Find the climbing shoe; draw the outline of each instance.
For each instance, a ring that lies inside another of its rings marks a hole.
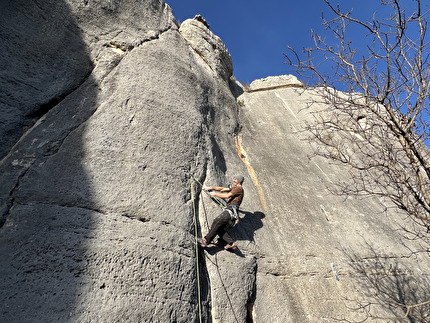
[[[234,243],[230,245],[230,244],[225,245],[224,249],[227,250],[236,250],[237,246],[236,242],[232,242]]]
[[[202,238],[197,240],[201,247],[203,247],[203,248],[207,246],[207,243],[205,238]]]

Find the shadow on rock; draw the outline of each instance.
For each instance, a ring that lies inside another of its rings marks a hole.
[[[253,213],[248,211],[241,210],[240,213],[245,214],[243,217],[242,215],[239,223],[230,230],[232,234],[236,240],[247,240],[254,243],[254,237],[257,230],[263,227],[263,223],[262,220],[266,215],[262,212],[257,211]]]
[[[245,256],[242,252],[238,247],[236,249],[232,250],[233,249],[226,250],[223,245],[225,245],[225,243],[220,242],[218,243],[217,241],[217,244],[212,246],[209,246],[205,247],[206,252],[212,256],[221,251],[223,251],[235,254],[243,258],[245,258]]]
[[[266,215],[262,212],[257,211],[253,213],[251,212],[241,210],[240,213],[245,214],[245,216],[241,216],[241,219],[239,223],[229,230],[229,233],[233,236],[235,240],[243,241],[247,240],[254,244],[254,240],[255,232],[263,226],[262,220]],[[233,249],[225,250],[224,247],[227,243],[220,238],[219,237],[215,244],[212,244],[204,248],[204,249],[208,254],[213,255],[221,251],[233,253],[241,257],[245,258],[245,254],[240,250],[240,244],[236,249],[232,250]]]
[[[365,316],[365,320],[384,317],[386,319],[391,321],[403,319],[408,322],[429,322],[430,316],[430,305],[428,297],[428,291],[430,288],[430,281],[428,277],[418,275],[414,270],[420,271],[419,267],[415,268],[410,268],[410,261],[405,262],[402,256],[396,257],[392,256],[389,257],[376,251],[371,244],[367,243],[367,256],[358,255],[353,252],[344,251],[345,255],[349,258],[350,267],[354,271],[356,276],[360,276],[360,288],[365,291],[361,299],[347,299],[358,312],[362,312]]]
[[[229,82],[229,86],[232,93],[236,99],[241,95],[245,92],[244,91],[242,87],[236,82],[238,81],[234,81],[230,79]]]
[[[0,221],[0,253],[2,260],[0,291],[0,322],[18,322],[79,321],[78,302],[86,303],[84,289],[87,268],[90,263],[87,250],[88,236],[93,237],[92,201],[80,208],[77,201],[80,196],[89,196],[90,186],[81,162],[84,153],[83,140],[79,135],[73,138],[70,134],[91,116],[97,105],[98,88],[90,74],[94,67],[80,28],[67,1],[51,1],[38,2],[32,1],[6,1],[1,4],[2,34],[0,42],[5,50],[0,61],[2,72],[0,106],[6,122],[0,125],[0,157],[6,156],[0,170],[0,205],[4,206]],[[77,159],[64,158],[64,152],[74,153]]]

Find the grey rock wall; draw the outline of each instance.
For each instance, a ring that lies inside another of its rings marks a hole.
[[[202,64],[205,66],[217,76],[219,76],[227,81],[233,75],[233,67],[231,58],[229,53],[221,39],[212,33],[208,28],[209,26],[202,16],[197,15],[192,19],[188,19],[183,22],[180,27],[180,31],[183,36],[202,60],[206,64]]]
[[[1,18],[0,45],[3,49],[0,61],[0,99],[1,109],[0,132],[0,158],[4,157],[10,148],[33,123],[75,89],[87,78],[92,68],[92,62],[87,52],[87,47],[82,38],[82,34],[71,15],[66,3],[62,1],[46,1],[44,5],[40,7],[36,1],[2,1],[0,5]]]
[[[225,181],[228,159],[235,155],[232,138],[238,126],[236,101],[230,90],[229,81],[214,74],[181,34],[168,6],[162,1],[71,2],[61,1],[2,2],[1,16],[4,47],[9,51],[2,59],[2,83],[7,91],[2,92],[1,108],[7,118],[2,125],[2,157],[0,165],[0,194],[1,216],[0,238],[1,280],[0,322],[49,322],[53,321],[88,322],[195,322],[201,317],[210,322],[210,292],[205,263],[196,263],[190,180],[191,174],[203,182],[210,168],[217,181]],[[197,299],[197,265],[201,267],[202,309],[199,315]],[[27,47],[17,57],[22,42],[28,41]]]
[[[256,282],[256,295],[253,307],[253,322],[356,322],[366,320],[427,322],[429,313],[428,292],[430,285],[430,271],[429,260],[424,241],[419,239],[415,241],[405,238],[403,229],[406,225],[408,218],[391,207],[386,211],[387,202],[377,199],[360,199],[332,194],[337,183],[349,181],[348,169],[330,164],[326,159],[315,158],[309,159],[313,152],[305,126],[313,118],[312,113],[323,109],[317,104],[307,107],[319,95],[316,91],[299,87],[295,78],[290,75],[261,80],[252,83],[249,92],[243,93],[237,100],[241,102],[240,117],[242,129],[239,137],[246,161],[253,172],[256,191],[248,195],[245,204],[248,209],[257,210],[259,200],[265,213],[261,228],[254,233],[255,253],[257,269]],[[406,317],[406,306],[423,304],[415,308],[414,318]],[[245,238],[241,245],[249,241]]]
[[[380,200],[360,201],[332,196],[330,190],[337,180],[347,180],[344,172],[322,160],[307,160],[311,149],[304,137],[303,126],[311,116],[305,108],[315,93],[302,88],[302,83],[292,76],[271,77],[253,82],[245,94],[239,84],[231,80],[232,66],[230,55],[221,40],[209,30],[201,16],[178,24],[164,1],[56,1],[3,1],[0,5],[0,39],[4,53],[0,58],[1,73],[0,174],[0,322],[332,322],[337,320],[358,321],[367,317],[364,311],[351,310],[358,302],[387,305],[386,295],[395,295],[391,302],[414,304],[427,300],[430,270],[425,252],[412,255],[411,251],[425,248],[414,241],[403,241],[394,222],[382,212],[385,207]],[[195,237],[205,234],[221,210],[201,189],[200,184],[226,186],[238,172],[245,176],[245,197],[241,210],[242,221],[231,230],[240,247],[233,253],[216,246],[203,250],[196,248]],[[402,307],[372,306],[372,314],[387,318],[402,316]]]

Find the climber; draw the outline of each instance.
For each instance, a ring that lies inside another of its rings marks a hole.
[[[203,187],[203,189],[209,191],[212,196],[218,197],[223,199],[227,199],[227,204],[223,211],[219,216],[215,218],[208,233],[205,237],[198,239],[199,243],[203,247],[212,242],[216,235],[217,235],[227,243],[224,248],[227,250],[235,250],[237,246],[227,231],[236,223],[238,223],[240,218],[238,214],[239,207],[243,199],[244,192],[242,185],[244,178],[242,175],[236,175],[233,179],[233,188],[219,187]]]

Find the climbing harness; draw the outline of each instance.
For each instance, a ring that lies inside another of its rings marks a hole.
[[[194,193],[194,189],[193,180],[199,184],[202,188],[202,191],[206,193],[210,197],[212,201],[216,203],[221,209],[229,211],[230,215],[232,216],[230,212],[234,212],[237,216],[237,206],[231,207],[227,207],[219,200],[215,197],[211,195],[205,190],[203,189],[203,185],[192,175],[190,179],[191,189],[191,198],[193,202],[193,211],[194,217],[195,239],[196,261],[198,290],[199,316],[199,322],[202,323],[202,318],[201,297],[200,286],[199,263],[199,258],[198,253],[199,255],[198,242],[198,231],[196,210]],[[226,292],[228,292],[222,280],[220,271],[218,267],[217,261],[217,255],[215,255],[215,264],[209,257],[208,259],[214,264],[217,269],[218,274],[223,287]],[[239,322],[234,309],[231,299],[227,296],[228,300],[232,309],[236,322]],[[229,208],[230,208],[235,211],[230,211]],[[203,204],[203,198],[202,201]]]
[[[230,213],[231,220],[237,220],[239,216],[238,215],[238,209],[237,205],[232,204],[232,205],[225,207],[224,210],[228,211],[229,215]]]
[[[231,225],[232,226],[236,223],[235,221],[239,218],[237,205],[231,204],[233,205],[226,206],[221,200],[210,194],[205,190],[203,188],[203,184],[198,181],[194,176],[191,177],[202,187],[202,191],[206,193],[211,199],[214,202],[224,211],[227,211],[229,214],[232,222]]]

